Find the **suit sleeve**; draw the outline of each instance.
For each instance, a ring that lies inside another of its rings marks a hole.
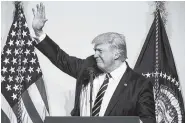
[[[60,48],[56,43],[49,38],[50,37],[46,35],[46,36],[43,41],[42,41],[38,44],[36,45],[37,49],[39,49],[53,64],[61,70],[71,76],[75,78],[77,78],[81,68],[84,61],[84,60],[71,56],[70,56],[61,49]]]
[[[139,95],[139,100],[137,106],[137,108],[138,114],[143,123],[156,123],[155,114],[155,105],[153,93],[153,87],[151,82],[147,81],[146,85],[145,83]]]

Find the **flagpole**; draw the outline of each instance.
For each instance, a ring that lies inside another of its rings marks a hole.
[[[155,31],[156,32],[155,39],[155,73],[156,73],[154,77],[155,81],[154,88],[154,96],[155,102],[157,102],[157,101],[159,94],[160,88],[159,77],[160,69],[159,71],[160,66],[159,61],[160,57],[159,59],[159,42],[162,42],[159,39],[159,16],[162,12],[162,20],[164,24],[165,25],[166,25],[167,19],[166,20],[167,16],[167,12],[164,10],[166,10],[165,7],[165,1],[155,1],[155,4],[156,8],[154,12],[155,14],[154,13],[155,17],[155,28],[156,26]],[[156,118],[156,122],[158,122],[158,120],[159,120],[157,107],[158,103],[156,103],[155,103],[155,108]]]
[[[21,49],[22,51],[21,46],[22,48],[21,44],[19,44],[18,53],[19,51],[18,60],[18,68],[17,72],[18,70],[19,84],[18,99],[18,114],[17,119],[18,123],[22,123],[22,113],[21,98],[22,88],[23,86],[21,85],[22,81],[21,80],[22,76],[21,71],[21,61],[22,63],[21,58],[22,56]],[[19,18],[17,19],[18,25],[18,41],[21,41],[21,7],[22,9],[21,1],[16,1],[14,2],[15,6],[15,14],[19,14],[18,15],[17,17]],[[15,16],[17,15],[13,15]]]
[[[159,18],[158,15],[159,10],[158,12],[159,8],[158,10],[159,5],[157,1],[156,5],[155,16],[155,23],[156,29],[155,27],[156,31],[155,46],[156,47],[155,50],[155,72],[158,73],[159,73],[159,60],[158,62],[159,53],[158,50],[159,52],[158,47],[159,40],[158,35],[158,24],[159,20],[157,19]],[[158,76],[155,76],[154,92],[154,99],[156,100],[157,95],[159,90],[159,80]],[[156,117],[156,121],[158,121],[158,118],[157,115],[158,117],[157,112],[158,114],[157,109],[157,103],[155,103],[155,106],[156,110],[155,108]]]

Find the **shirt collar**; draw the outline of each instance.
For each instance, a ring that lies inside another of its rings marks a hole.
[[[120,67],[119,67],[110,73],[113,80],[114,79],[115,79],[123,75],[123,74],[126,70],[127,66],[125,62],[123,62]]]

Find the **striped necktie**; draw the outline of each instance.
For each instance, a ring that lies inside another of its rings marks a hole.
[[[92,109],[92,116],[99,116],[99,114],[102,102],[103,98],[103,97],[108,86],[109,78],[110,77],[112,76],[110,74],[106,74],[105,79],[98,92],[96,96],[96,101],[95,99],[94,105]]]

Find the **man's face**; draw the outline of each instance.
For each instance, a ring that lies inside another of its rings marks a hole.
[[[110,44],[108,44],[104,43],[106,44],[101,44],[95,45],[94,49],[95,51],[94,57],[96,60],[98,68],[99,68],[105,72],[109,72],[106,70],[110,70],[109,69],[112,65],[114,62],[114,55],[113,48],[111,48]]]

